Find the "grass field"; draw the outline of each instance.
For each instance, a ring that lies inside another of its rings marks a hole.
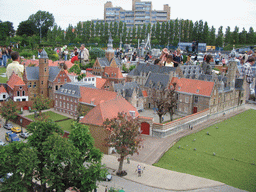
[[[0,83],[6,83],[7,81],[7,77],[2,77],[0,76]],[[6,72],[6,68],[2,67],[0,67],[0,75],[4,73]]]
[[[49,118],[50,119],[54,121],[58,121],[60,120],[67,119],[67,117],[53,112],[52,111],[48,111],[43,113],[43,114],[47,115]],[[71,125],[74,120],[72,119],[67,120],[58,122],[56,122],[64,131],[68,131],[71,132]],[[30,115],[26,116],[26,117],[30,119],[35,120],[34,115]]]
[[[222,182],[231,186],[249,191],[256,191],[256,117],[256,110],[249,110],[245,112],[207,128],[197,133],[184,137],[165,153],[158,163],[154,164],[156,166],[171,170],[190,174]]]

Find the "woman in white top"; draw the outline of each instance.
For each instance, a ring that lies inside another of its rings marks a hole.
[[[172,55],[168,55],[165,62],[164,61],[164,66],[173,67],[174,67],[174,64]]]

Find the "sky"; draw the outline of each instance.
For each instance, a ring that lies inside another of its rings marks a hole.
[[[213,1],[205,0],[178,0],[174,1],[166,0],[151,0],[152,2],[153,9],[158,10],[163,10],[163,5],[168,3],[171,8],[171,19],[188,19],[193,21],[193,22],[201,20],[204,22],[208,21],[208,26],[214,26],[217,32],[219,27],[223,25],[223,31],[225,34],[225,30],[229,25],[232,32],[237,25],[239,28],[240,33],[244,27],[248,32],[250,27],[253,27],[256,32],[256,0],[211,0]],[[69,24],[76,26],[79,21],[85,21],[93,19],[103,19],[104,15],[104,4],[109,0],[30,0],[0,0],[0,21],[9,21],[13,23],[14,28],[16,30],[20,22],[27,20],[30,15],[34,14],[39,10],[46,11],[52,14],[55,19],[55,23],[63,29],[67,28]],[[121,7],[126,10],[132,10],[132,0],[111,0],[114,7]]]

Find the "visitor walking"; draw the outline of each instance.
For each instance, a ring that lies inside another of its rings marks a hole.
[[[255,61],[255,58],[252,56],[250,56],[245,64],[243,65],[242,70],[242,76],[245,78],[246,82],[245,88],[246,94],[246,98],[244,99],[249,100],[250,92],[250,85],[253,81],[253,74],[251,66],[254,65]]]
[[[86,65],[89,61],[89,52],[87,48],[85,48],[85,44],[82,44],[80,48],[80,61],[82,65]]]
[[[7,61],[7,50],[5,45],[2,50],[2,62],[4,67],[6,67]]]

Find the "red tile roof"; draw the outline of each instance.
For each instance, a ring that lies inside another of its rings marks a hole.
[[[7,80],[7,85],[13,89],[15,85],[25,85],[24,81],[17,75],[13,72],[9,80],[8,82]]]
[[[210,96],[212,92],[214,86],[214,82],[205,81],[192,79],[181,78],[173,77],[171,82],[170,85],[174,83],[175,82],[177,83],[176,88],[177,91],[180,92],[190,93],[193,94],[206,96]]]
[[[97,77],[94,75],[90,72],[86,71],[86,77]]]
[[[147,97],[148,95],[146,90],[143,90],[142,93],[144,97]]]
[[[102,89],[104,86],[107,80],[108,79],[96,78],[96,86],[98,89]]]
[[[103,76],[106,77],[108,77],[104,74],[107,73],[109,78],[121,79],[124,78],[119,68],[117,67],[110,67],[106,66],[104,69]]]
[[[129,102],[122,97],[120,96],[119,96],[115,98],[115,99],[103,102],[102,102],[87,113],[85,117],[82,119],[81,120],[82,123],[87,124],[92,124],[102,126],[104,121],[108,118],[109,119],[111,119],[118,116],[118,112],[124,112],[128,114],[129,114],[129,111],[135,111],[135,116],[137,117],[140,115],[139,114],[136,108],[132,106]]]
[[[0,93],[7,93],[6,89],[5,88],[3,85],[0,85]]]
[[[109,91],[105,90],[92,88],[86,87],[81,86],[80,89],[80,93],[81,97],[79,101],[85,103],[92,104],[96,106],[97,105],[102,101],[107,101],[116,98],[117,94],[116,92]]]
[[[7,80],[7,85],[13,89],[15,85],[25,85],[24,81],[17,75],[13,72],[13,73],[10,78],[8,82]]]

